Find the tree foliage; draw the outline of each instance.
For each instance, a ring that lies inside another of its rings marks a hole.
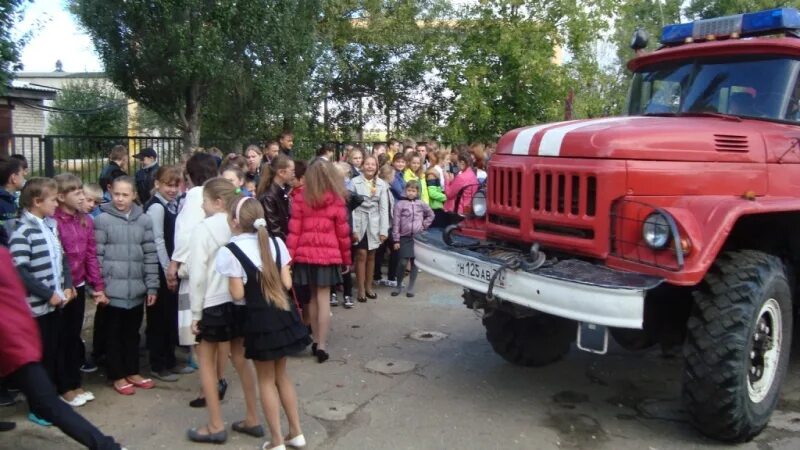
[[[391,132],[411,122],[427,88],[425,77],[431,70],[430,43],[440,39],[441,29],[438,20],[448,8],[449,2],[438,0],[325,0],[323,4],[323,17],[319,25],[321,52],[315,71],[315,96],[323,114],[324,135],[329,138],[362,138],[365,126],[368,122],[381,123]]]
[[[58,94],[52,106],[62,112],[51,112],[49,122],[49,133],[54,134],[88,136],[123,136],[127,134],[127,101],[124,96],[107,84],[96,80],[81,80],[66,84]]]
[[[171,119],[182,132],[185,146],[196,146],[199,141],[202,112],[209,101],[224,102],[228,111],[238,115],[234,119],[221,108],[208,119],[226,123],[232,134],[236,133],[231,124],[236,124],[242,110],[254,105],[266,109],[291,111],[301,96],[285,86],[287,82],[295,85],[305,83],[303,75],[310,63],[302,46],[314,41],[308,37],[311,21],[316,18],[318,2],[314,0],[244,0],[236,2],[211,2],[203,0],[153,0],[145,2],[120,0],[71,0],[71,9],[92,37],[109,77],[122,92],[164,118]],[[278,93],[271,96],[266,95],[268,89]]]
[[[0,0],[0,95],[4,92],[13,75],[13,71],[19,63],[19,54],[20,48],[23,43],[14,39],[11,34],[14,25],[20,17],[23,0]]]
[[[589,67],[594,74],[596,65],[589,48],[599,31],[607,27],[606,18],[610,9],[609,1],[599,0],[579,2],[567,0],[556,1],[486,0],[462,10],[457,18],[454,31],[455,41],[444,50],[452,55],[443,73],[447,90],[452,93],[447,123],[444,133],[446,138],[454,141],[493,140],[506,131],[523,125],[560,119],[564,113],[564,102],[570,89],[579,87],[575,82]],[[560,64],[568,52],[572,58],[566,65]]]
[[[777,0],[692,0],[686,8],[685,15],[690,18],[708,18],[748,12],[753,12],[761,10],[784,7],[800,7],[800,1],[794,0],[785,0],[781,1]]]

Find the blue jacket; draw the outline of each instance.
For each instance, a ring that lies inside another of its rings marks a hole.
[[[399,200],[405,197],[405,188],[406,182],[403,175],[403,171],[397,171],[394,179],[390,185],[390,189],[392,193],[395,200]]]
[[[16,199],[15,195],[0,187],[0,246],[8,247],[10,238],[10,223],[7,226],[7,222],[12,222],[17,218],[17,212]]]

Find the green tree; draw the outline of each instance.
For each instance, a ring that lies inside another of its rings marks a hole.
[[[102,82],[95,80],[82,80],[67,84],[57,95],[52,107],[57,111],[50,113],[49,127],[48,132],[52,134],[90,136],[122,136],[127,134],[127,99],[112,87]]]
[[[323,115],[323,126],[329,138],[363,140],[365,123],[379,120],[390,133],[416,120],[418,97],[425,97],[429,87],[424,79],[431,71],[431,44],[442,36],[438,22],[450,4],[440,0],[328,0],[323,3],[323,19],[319,26],[322,50],[315,72],[315,95]]]
[[[710,18],[734,14],[758,11],[768,9],[784,7],[800,7],[800,1],[794,0],[785,0],[781,1],[777,0],[692,0],[686,9],[685,14],[691,18]]]
[[[229,94],[238,87],[227,84],[246,80],[248,74],[264,73],[253,82],[254,89],[241,89],[242,95],[255,96],[254,103],[274,107],[264,95],[266,85],[281,94],[282,107],[303,97],[292,89],[303,85],[307,52],[297,50],[314,41],[308,37],[309,23],[316,19],[317,0],[241,0],[237,2],[211,2],[204,0],[154,0],[145,2],[120,0],[71,0],[71,9],[91,36],[111,80],[124,93],[163,118],[171,118],[182,133],[185,147],[198,146],[203,112],[212,97],[221,102],[232,98],[213,92],[218,87]],[[291,122],[292,108],[285,107],[284,120]],[[213,120],[224,120],[228,117],[222,112]],[[277,73],[282,76],[275,80],[268,77]],[[233,108],[237,114],[242,114],[242,108]],[[280,83],[290,78],[291,83]]]
[[[594,75],[597,62],[592,60],[590,46],[608,25],[610,2],[603,0],[581,2],[566,0],[547,2],[515,0],[487,0],[466,8],[459,14],[455,28],[455,40],[443,52],[452,55],[443,71],[446,88],[450,91],[447,123],[444,133],[447,140],[455,142],[472,141],[491,141],[510,129],[528,124],[557,120],[564,116],[564,102],[570,90],[576,88],[588,65]],[[559,63],[568,54],[572,58],[564,64]]]
[[[316,26],[319,13],[319,1],[261,2],[254,20],[258,24],[257,37],[245,35],[231,35],[229,43],[231,63],[219,77],[219,82],[210,90],[208,105],[203,114],[203,125],[210,136],[228,138],[238,141],[239,146],[247,139],[274,135],[283,129],[293,129],[297,116],[303,116],[308,109],[310,79],[318,51]]]
[[[16,40],[12,37],[11,32],[15,24],[20,18],[22,11],[23,0],[0,0],[0,94],[4,93],[8,84],[13,77],[13,71],[19,64],[19,51],[25,40]]]
[[[615,25],[611,40],[615,47],[616,57],[606,73],[607,92],[605,95],[610,114],[619,114],[623,112],[629,83],[632,75],[626,66],[627,62],[635,56],[634,51],[629,47],[635,30],[640,29],[646,32],[649,38],[647,48],[643,51],[652,51],[658,47],[662,29],[665,25],[681,22],[681,8],[684,0],[626,0],[617,4],[615,11]]]

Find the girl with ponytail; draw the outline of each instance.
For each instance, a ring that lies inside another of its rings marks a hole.
[[[218,252],[216,259],[216,272],[228,277],[230,293],[233,299],[245,299],[246,313],[241,316],[244,339],[245,357],[254,361],[262,406],[272,439],[263,444],[262,448],[283,450],[287,446],[299,448],[306,444],[300,425],[297,397],[293,382],[286,371],[287,356],[300,352],[310,344],[307,328],[302,323],[295,304],[290,299],[288,292],[292,285],[289,263],[291,258],[284,242],[280,239],[269,235],[263,209],[258,200],[251,198],[242,198],[230,204],[229,225],[233,236],[230,242]],[[289,423],[289,434],[285,438],[281,432],[280,405],[283,405]]]

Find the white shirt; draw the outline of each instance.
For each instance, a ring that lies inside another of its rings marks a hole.
[[[247,276],[242,265],[239,261],[227,247],[222,247],[218,252],[216,258],[216,270],[222,275],[232,278],[242,278],[243,283],[247,283]],[[257,234],[253,233],[246,233],[233,236],[230,242],[235,243],[255,266],[260,270],[262,269],[262,262]],[[274,238],[277,243],[281,261],[281,268],[285,267],[291,260],[291,257],[283,241],[279,238]],[[275,258],[276,249],[271,238],[269,246],[273,262]]]
[[[193,188],[188,191],[179,213],[176,219],[174,243],[175,247],[173,253],[172,260],[182,263],[186,263],[191,245],[191,235],[194,228],[205,219],[205,213],[202,208],[203,196],[203,187],[199,186]]]

